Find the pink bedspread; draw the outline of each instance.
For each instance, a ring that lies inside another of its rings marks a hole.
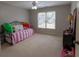
[[[8,43],[15,44],[21,41],[22,41],[27,38],[31,36],[32,36],[32,35],[34,32],[32,28],[27,28],[29,29],[19,31],[11,34],[12,35],[6,35],[6,40]]]

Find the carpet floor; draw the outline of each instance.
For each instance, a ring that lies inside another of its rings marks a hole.
[[[61,56],[62,42],[62,37],[57,36],[53,36],[42,34],[36,34],[38,33],[35,34],[32,36],[23,41],[20,42],[12,46],[9,45],[5,43],[5,44],[1,46],[1,51],[0,56],[5,57],[60,57]]]

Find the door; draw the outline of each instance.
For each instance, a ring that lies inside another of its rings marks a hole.
[[[77,4],[77,18],[76,29],[76,41],[79,43],[79,1]],[[79,44],[78,44],[76,44],[76,57],[79,57]]]

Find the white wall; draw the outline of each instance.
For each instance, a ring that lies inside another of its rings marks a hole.
[[[77,1],[76,3],[75,1],[71,3],[71,13],[73,13],[73,11],[77,6]]]
[[[0,24],[2,24],[6,22],[19,21],[29,21],[29,18],[28,11],[24,9],[16,7],[6,4],[0,2]]]
[[[31,10],[29,11],[30,13],[30,21],[33,26],[37,32],[41,33],[52,34],[58,35],[62,35],[64,28],[65,30],[68,26],[68,24],[67,17],[69,13],[70,15],[71,7],[70,5],[60,5],[62,6],[57,6],[49,7],[40,9],[33,11],[35,10]],[[37,13],[40,12],[46,12],[47,11],[56,11],[56,29],[55,30],[51,29],[53,30],[49,29],[51,30],[47,29],[39,29],[37,26]]]

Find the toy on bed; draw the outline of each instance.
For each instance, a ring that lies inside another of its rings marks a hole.
[[[19,22],[18,23],[14,22],[10,23],[7,23],[3,24],[3,25],[5,32],[5,36],[6,42],[7,42],[14,45],[15,44],[26,39],[31,36],[32,36],[32,35],[34,32],[33,28],[30,27],[30,26],[26,28],[23,27],[26,27],[22,25],[25,25],[23,23]],[[26,22],[25,24],[26,26]],[[28,25],[30,25],[29,23]]]
[[[5,33],[13,33],[13,25],[8,23],[4,23],[6,24],[3,24],[3,27],[5,31]]]
[[[31,25],[28,23],[22,22],[22,24],[24,28],[24,29],[31,28]]]

